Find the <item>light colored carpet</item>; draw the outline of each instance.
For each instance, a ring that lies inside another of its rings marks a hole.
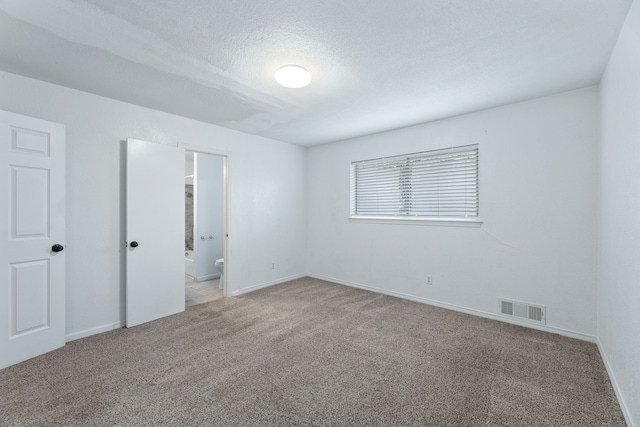
[[[129,329],[122,329],[71,342],[64,348],[0,371],[0,424],[4,426],[40,425],[91,426],[189,426],[421,426],[578,426],[625,425],[597,348],[593,344],[304,277],[236,298],[226,298],[195,306],[183,313]]]

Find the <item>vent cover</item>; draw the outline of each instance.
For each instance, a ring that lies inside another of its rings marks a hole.
[[[500,306],[499,307],[501,314],[508,316],[520,318],[524,320],[537,323],[546,324],[546,317],[545,315],[546,307],[538,305],[507,300],[503,299],[499,299]]]

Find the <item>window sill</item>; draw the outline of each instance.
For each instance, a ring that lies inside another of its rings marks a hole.
[[[412,217],[408,218],[400,217],[366,217],[352,216],[348,218],[349,222],[362,223],[387,224],[423,225],[430,226],[472,227],[477,228],[480,228],[483,222],[481,219],[453,218],[424,218]]]

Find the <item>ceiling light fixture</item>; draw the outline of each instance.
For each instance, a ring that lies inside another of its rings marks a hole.
[[[275,74],[275,80],[282,86],[290,88],[301,88],[307,86],[311,81],[311,74],[304,68],[297,65],[287,65],[278,69]]]

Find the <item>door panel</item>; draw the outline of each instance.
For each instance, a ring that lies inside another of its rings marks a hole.
[[[185,240],[184,225],[185,219],[184,196],[184,149],[133,139],[127,139],[127,181],[126,208],[127,214],[126,317],[127,328],[133,326],[183,311],[185,306],[185,292],[184,281],[185,269],[184,256]]]
[[[49,260],[40,260],[27,262],[11,264],[11,301],[10,305],[11,329],[10,338],[49,326],[49,315],[47,302],[49,298]]]
[[[48,207],[49,173],[48,169],[17,167],[10,167],[11,177],[9,188],[12,205],[16,208],[11,210],[12,239],[40,237],[49,237],[49,216]]]
[[[0,200],[4,201],[0,213],[0,324],[0,369],[65,345],[65,251],[52,251],[53,245],[58,244],[64,249],[65,235],[65,127],[61,125],[0,110],[0,167],[5,170],[0,175]]]

